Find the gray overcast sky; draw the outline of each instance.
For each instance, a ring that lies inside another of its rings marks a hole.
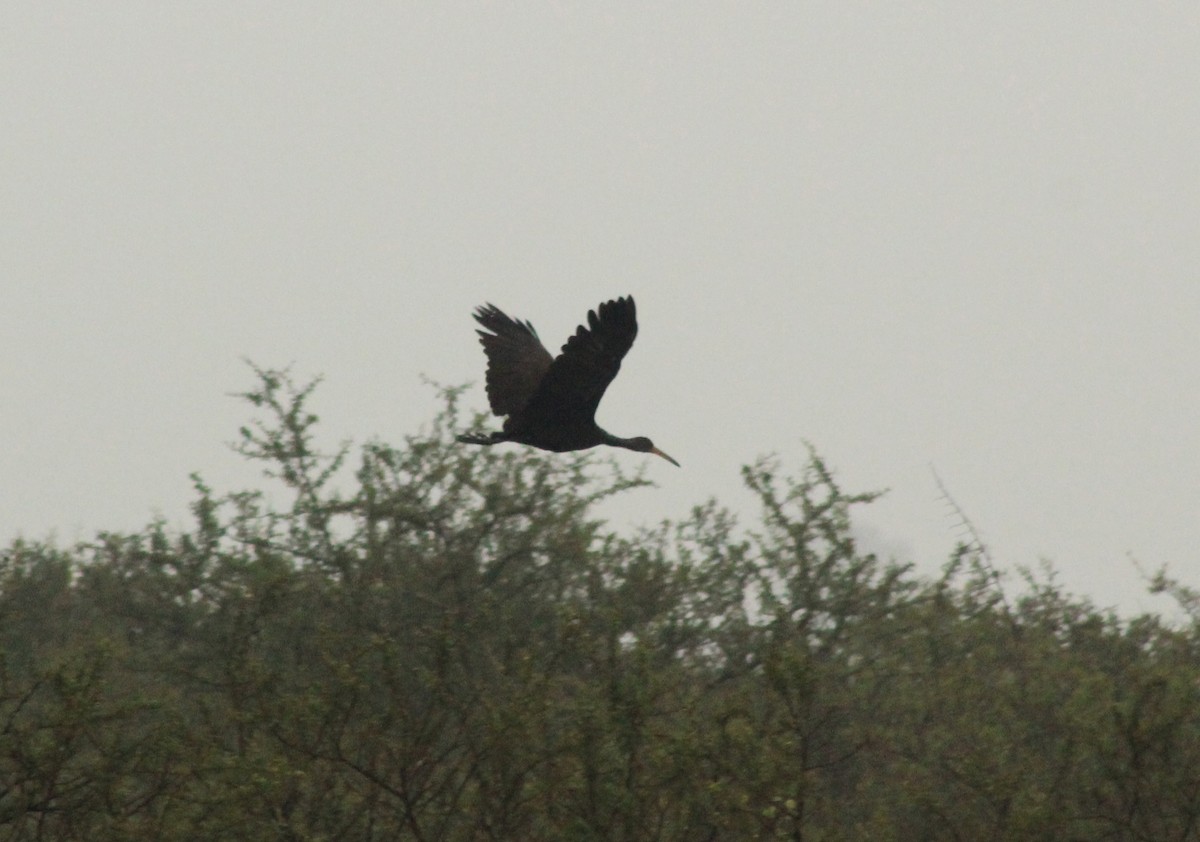
[[[1166,607],[1143,595],[1130,556],[1200,585],[1200,15],[1195,2],[686,4],[9,3],[0,37],[0,384],[0,541],[53,534],[62,542],[143,526],[156,512],[183,524],[193,469],[224,490],[258,483],[226,445],[249,414],[227,394],[252,385],[241,357],[327,377],[315,400],[327,440],[399,439],[428,421],[438,404],[420,374],[448,383],[477,382],[471,400],[481,408],[483,358],[468,313],[485,300],[531,321],[556,349],[591,306],[624,292],[637,296],[642,332],[598,417],[616,435],[647,434],[685,466],[648,465],[660,488],[634,492],[613,517],[646,522],[679,517],[708,496],[743,507],[737,467],[770,450],[799,470],[806,439],[833,465],[848,490],[892,489],[862,515],[862,529],[890,551],[935,571],[956,538],[928,470],[933,464],[1006,567],[1052,559],[1070,589],[1130,610]]]

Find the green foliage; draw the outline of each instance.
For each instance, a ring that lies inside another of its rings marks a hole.
[[[851,536],[853,510],[876,495],[844,493],[815,451],[794,478],[773,458],[746,467],[743,479],[761,503],[759,523],[745,530],[715,501],[697,507],[683,521],[624,537],[593,515],[596,502],[647,485],[602,457],[456,445],[459,390],[441,389],[445,407],[428,430],[394,447],[378,442],[323,454],[306,404],[315,384],[296,386],[285,372],[257,370],[258,384],[243,396],[261,416],[242,429],[238,449],[285,489],[286,503],[271,507],[261,491],[218,495],[195,477],[194,527],[176,535],[157,522],[138,535],[106,535],[69,551],[19,541],[0,553],[0,839],[561,840],[1196,840],[1200,831],[1200,622],[1181,629],[1152,616],[1124,621],[1033,577],[1011,605],[980,548],[961,547],[935,582],[860,550]],[[1160,573],[1154,586],[1175,594],[1195,621],[1195,593]]]

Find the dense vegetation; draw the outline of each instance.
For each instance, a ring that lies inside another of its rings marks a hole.
[[[699,506],[686,521],[633,535],[616,534],[595,517],[595,502],[643,484],[596,455],[551,456],[524,448],[476,449],[452,444],[459,420],[453,389],[432,429],[398,447],[365,445],[350,493],[332,486],[350,452],[319,456],[305,389],[268,370],[248,397],[263,418],[242,431],[241,450],[292,491],[286,510],[272,510],[257,492],[218,496],[196,479],[195,527],[179,535],[159,524],[69,550],[19,540],[0,554],[0,840],[925,840],[1200,840],[1200,598],[1174,581],[1158,581],[1181,600],[1187,620],[1170,625],[1154,615],[1121,620],[1039,578],[1007,596],[977,547],[961,547],[934,582],[859,550],[851,536],[851,511],[873,496],[845,494],[815,453],[792,479],[770,458],[745,469],[744,479],[761,503],[760,523],[744,530],[716,503]]]

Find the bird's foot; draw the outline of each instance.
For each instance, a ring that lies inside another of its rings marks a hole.
[[[500,439],[497,438],[498,434],[494,433],[488,434],[477,434],[472,433],[468,434],[461,434],[456,437],[457,441],[468,444],[483,445],[491,445],[497,443]]]

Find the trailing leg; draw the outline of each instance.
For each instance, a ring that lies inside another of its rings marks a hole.
[[[463,434],[456,437],[457,441],[463,443],[488,446],[496,444],[507,440],[502,432],[493,432],[489,434]]]

